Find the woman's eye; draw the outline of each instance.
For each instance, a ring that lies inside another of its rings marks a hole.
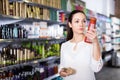
[[[85,23],[86,23],[86,20],[82,21]]]
[[[75,21],[77,23],[80,21]]]

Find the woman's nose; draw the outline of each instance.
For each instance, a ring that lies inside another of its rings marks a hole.
[[[79,23],[80,27],[83,27],[83,22],[81,22]]]

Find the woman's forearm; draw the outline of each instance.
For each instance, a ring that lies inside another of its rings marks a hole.
[[[93,58],[98,61],[99,60],[101,56],[101,52],[100,47],[98,40],[96,40],[93,44]]]

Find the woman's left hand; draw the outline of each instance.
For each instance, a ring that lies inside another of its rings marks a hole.
[[[86,34],[87,38],[88,38],[94,43],[98,42],[97,33],[96,29],[90,29],[92,30],[88,30]]]

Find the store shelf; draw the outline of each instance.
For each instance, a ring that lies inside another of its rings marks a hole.
[[[44,21],[48,23],[48,25],[51,24],[62,24],[66,25],[66,23],[61,22],[54,20],[46,20],[34,18],[21,18],[16,16],[12,16],[11,14],[11,16],[5,15],[0,14],[0,20],[1,24],[0,22],[1,25],[5,24],[18,23],[32,24],[32,22],[37,22]],[[31,2],[28,0],[8,0],[11,2],[17,2],[15,1],[22,3],[24,3],[31,6],[35,6],[48,9],[50,10],[64,12],[66,15],[70,13],[70,12],[57,8],[56,8],[49,6],[41,4],[35,3],[36,2]],[[11,20],[12,20],[12,21],[11,22]],[[13,20],[14,20],[14,21],[13,22]],[[8,21],[8,22],[7,23],[7,21]]]
[[[4,15],[0,14],[0,25],[10,24],[14,23],[18,23],[25,24],[23,23],[28,24],[32,24],[34,22],[38,22],[43,21],[48,23],[48,25],[55,24],[59,24],[66,25],[66,23],[58,22],[60,21],[50,20],[37,19],[33,18],[22,18],[14,16],[12,16]]]
[[[120,45],[113,45],[114,50],[119,51],[120,49]]]
[[[10,43],[14,42],[12,43],[19,42],[17,43],[24,42],[29,41],[27,42],[36,41],[42,41],[40,42],[45,41],[43,42],[48,41],[53,41],[57,43],[60,42],[65,41],[65,38],[58,38],[60,39],[56,38],[35,38],[27,39],[28,38],[23,39],[25,38],[21,39],[17,38],[19,39],[0,39],[0,43],[2,44],[3,43]]]
[[[38,6],[38,7],[50,9],[60,11],[65,13],[68,14],[71,12],[67,11],[66,11],[62,9],[56,8],[49,6],[36,3],[32,2],[31,2],[28,0],[9,0],[11,1],[24,2],[29,5],[34,6]]]
[[[17,16],[12,16],[4,15],[0,14],[0,25],[9,24],[15,23],[20,21],[24,20],[24,18],[16,17]]]
[[[10,19],[15,20],[22,20],[24,19],[19,17],[7,15],[0,14],[0,19],[3,20],[1,19],[6,20],[12,20]]]
[[[41,19],[29,18],[25,18],[25,19],[18,22],[19,23],[32,24],[32,22],[38,22],[43,21],[48,23],[48,25],[55,24],[65,24],[67,23],[58,22],[60,21],[50,20],[45,20]]]
[[[36,3],[32,2],[31,2],[28,0],[9,0],[11,1],[24,2],[29,5],[34,6],[36,6],[49,9],[55,10],[59,10],[60,11],[61,10],[62,11],[64,10],[60,9],[48,6]]]
[[[120,43],[112,43],[112,45],[120,45]]]
[[[51,61],[52,60],[56,60],[60,58],[56,56],[51,56],[51,57],[40,59],[35,60],[22,63],[12,65],[4,67],[2,67],[0,68],[1,70],[4,69],[2,70],[9,68],[17,67],[21,65],[23,66],[26,65],[32,65],[36,63],[43,62]]]
[[[48,20],[50,19],[45,20],[36,18],[37,17],[33,18],[34,17],[27,18],[25,18],[29,16],[22,17],[24,18],[19,17],[20,15],[17,17],[16,16],[8,15],[0,14],[0,25],[13,24],[32,24],[34,22],[38,22],[42,21],[47,22],[48,25],[54,24],[65,25],[67,24],[62,22],[55,20],[57,19]],[[44,44],[48,43],[49,40],[51,44],[58,43],[60,44],[60,43],[65,41],[65,38],[28,38],[30,39],[26,38],[20,38],[16,39],[12,38],[14,39],[0,39],[0,44],[2,47],[8,45],[10,42],[10,46],[11,45],[15,46],[13,45],[14,43],[16,47],[17,46],[20,44],[18,43],[25,42],[36,42],[40,41],[39,42]],[[29,65],[35,67],[39,64],[37,63],[41,64],[40,63],[42,64],[42,62],[45,63],[43,62],[47,63],[45,62],[52,64],[54,63],[52,62],[57,62],[57,59],[59,62],[60,57],[56,56],[51,56],[51,57],[39,59],[34,60],[30,60],[23,62],[24,61],[19,61],[19,62],[12,65],[5,65],[8,64],[6,61],[4,66],[3,68],[3,64],[4,62],[1,63],[2,65],[0,65],[0,71],[3,70],[9,70],[14,68],[17,67]],[[13,1],[17,2],[16,1],[21,3],[25,3],[25,5],[28,4],[26,5],[41,7],[39,8],[44,8],[55,11],[55,12],[58,11],[65,13],[65,15],[70,13],[68,11],[64,11],[64,10],[48,6],[36,3],[30,2],[28,1],[30,0],[10,0],[8,1]],[[54,75],[49,77],[44,80],[50,80],[60,75],[56,74]],[[2,46],[1,44],[6,44]],[[16,45],[17,43],[18,45]],[[3,60],[5,61],[5,59]],[[11,62],[10,64],[12,64]]]

